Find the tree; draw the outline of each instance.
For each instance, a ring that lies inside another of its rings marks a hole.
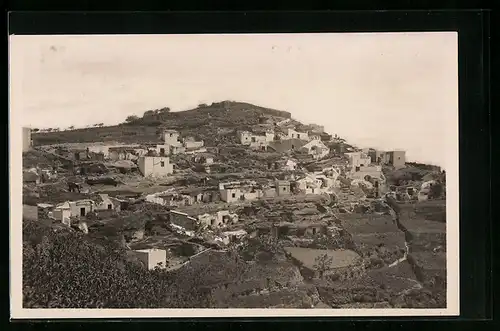
[[[429,197],[432,199],[435,199],[440,198],[443,191],[443,185],[439,182],[430,187]]]
[[[34,128],[30,131],[34,132],[38,132],[41,131],[37,128]]]
[[[139,117],[135,115],[131,115],[127,117],[125,121],[128,123],[131,123],[135,121],[139,120]]]
[[[68,127],[69,130],[73,130],[76,128],[73,126]]]
[[[104,123],[100,123],[96,125],[99,127],[103,127],[104,125]]]
[[[321,279],[324,275],[324,273],[332,269],[332,266],[333,258],[328,256],[327,254],[324,254],[317,257],[313,266],[314,269],[319,275]]]

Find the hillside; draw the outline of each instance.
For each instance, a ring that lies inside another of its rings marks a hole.
[[[103,141],[114,141],[126,143],[136,142],[145,143],[158,141],[159,127],[166,127],[179,130],[182,135],[191,135],[204,139],[208,146],[213,146],[223,142],[229,143],[234,142],[234,130],[248,130],[252,126],[261,125],[265,126],[292,117],[289,112],[266,108],[246,103],[229,101],[224,101],[207,105],[201,105],[194,109],[176,112],[172,112],[167,108],[146,111],[142,117],[129,116],[124,123],[114,126],[87,128],[53,132],[43,132],[33,133],[32,138],[35,146],[51,144]]]

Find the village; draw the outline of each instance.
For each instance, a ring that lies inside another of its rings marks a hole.
[[[433,227],[432,236],[444,230],[444,220],[433,221],[423,215],[445,199],[445,172],[435,167],[423,174],[418,168],[409,166],[405,151],[382,151],[370,148],[360,149],[347,144],[340,137],[326,133],[320,125],[298,125],[293,119],[269,116],[248,130],[234,130],[232,139],[237,142],[226,146],[208,144],[201,138],[183,134],[176,128],[160,126],[157,141],[131,143],[101,142],[68,143],[40,145],[33,142],[32,129],[23,127],[23,220],[48,222],[56,229],[71,229],[97,239],[104,237],[120,243],[130,257],[145,269],[180,273],[201,263],[205,255],[242,249],[250,242],[268,237],[283,248],[284,260],[299,266],[301,277],[319,283],[328,281],[347,282],[362,278],[371,272],[381,272],[407,259],[409,245],[406,233],[421,226]],[[443,251],[443,241],[435,240],[425,248],[435,253],[419,253],[423,264],[436,259],[436,254]],[[263,276],[267,283],[249,290],[254,295],[270,295],[269,277]],[[421,287],[422,280],[415,280],[410,276],[400,291]],[[319,299],[310,304],[314,307],[334,307],[333,300]],[[220,284],[212,288],[213,295],[227,301]],[[280,291],[293,288],[294,280],[280,282]],[[426,236],[421,234],[412,244],[425,246]],[[431,267],[429,273],[442,275],[441,267]],[[389,201],[395,201],[399,207],[393,207]],[[341,307],[354,303],[342,302]],[[405,218],[412,214],[413,222]],[[251,258],[263,253],[256,251]]]

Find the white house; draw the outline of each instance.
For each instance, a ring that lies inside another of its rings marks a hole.
[[[293,161],[295,160],[288,159],[285,163],[283,167],[283,170],[293,171],[297,169],[297,162]]]
[[[371,157],[369,157],[366,153],[360,152],[353,152],[349,153],[346,153],[349,159],[349,165],[350,167],[352,172],[359,170],[360,167],[367,166],[371,164]]]
[[[173,164],[170,163],[169,157],[155,156],[143,156],[138,159],[138,167],[141,173],[146,177],[150,176],[155,177],[161,177],[169,175],[173,173]]]
[[[243,131],[239,132],[239,139],[241,144],[244,145],[250,146],[251,148],[260,149],[266,149],[268,145],[268,143],[273,141],[274,139],[274,132],[268,131],[263,135],[258,135],[248,131]]]
[[[290,128],[288,130],[287,138],[290,139],[294,139],[309,140],[309,136],[307,132],[300,132]]]
[[[221,195],[221,200],[226,202],[231,203],[239,201],[248,201],[255,200],[263,196],[262,190],[255,187],[256,186],[251,184],[235,183],[226,183],[224,184],[220,184],[219,190]]]
[[[178,131],[168,129],[163,131],[163,139],[165,143],[166,144],[171,145],[179,142],[179,138],[180,134]]]
[[[304,151],[308,154],[313,156],[314,159],[320,159],[326,156],[330,153],[330,149],[320,140],[312,140],[303,146],[302,146],[300,150]]]
[[[166,268],[166,250],[153,248],[149,249],[135,250],[134,252],[135,256],[141,261],[148,270],[152,270],[157,267],[162,269]]]
[[[161,145],[156,145],[156,146],[155,150],[158,156],[166,156],[170,155],[170,145],[166,144],[159,144]]]
[[[101,202],[95,205],[95,210],[114,210],[119,211],[121,206],[120,202],[116,199],[112,198],[110,198],[108,194],[99,194],[102,200]]]
[[[183,146],[187,149],[198,149],[204,146],[204,142],[203,140],[197,141],[192,137],[187,137],[183,139]]]
[[[60,221],[65,224],[70,225],[70,217],[82,217],[86,216],[90,212],[95,211],[95,205],[94,201],[87,199],[84,200],[72,201],[67,201],[55,207],[52,213],[53,218]]]

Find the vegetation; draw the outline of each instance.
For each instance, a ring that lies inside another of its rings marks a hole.
[[[52,229],[37,222],[25,221],[23,228],[23,305],[27,308],[152,308],[187,307],[206,307],[209,299],[206,294],[180,282],[177,275],[158,270],[148,271],[135,263],[131,263],[124,251],[106,241],[98,243],[88,241],[82,233],[66,229],[56,232]],[[203,278],[203,273],[197,275]]]
[[[35,132],[32,137],[35,145],[40,145],[77,142],[108,141],[112,140],[126,143],[137,142],[150,142],[158,140],[158,127],[166,127],[176,129],[185,135],[200,136],[204,137],[207,146],[215,146],[221,143],[236,143],[235,130],[247,130],[252,126],[259,124],[259,119],[262,115],[280,118],[290,118],[291,114],[288,112],[270,109],[240,102],[224,101],[225,102],[214,103],[185,111],[173,112],[167,107],[155,110],[147,110],[142,117],[132,115],[127,117],[124,123],[116,126],[103,126],[99,125],[87,128],[56,132],[51,129],[46,132]]]
[[[313,267],[316,272],[318,272],[320,278],[323,278],[324,274],[330,270],[333,262],[333,258],[328,256],[327,254],[325,254],[318,256],[315,260],[314,265]]]

